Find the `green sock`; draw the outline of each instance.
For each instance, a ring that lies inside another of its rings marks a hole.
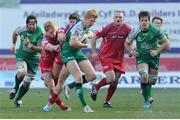
[[[141,86],[144,98],[145,101],[148,101],[149,97],[149,84],[145,83],[141,83]]]
[[[72,89],[77,85],[75,84],[77,83],[73,82],[69,84],[68,83],[68,87],[71,89]]]
[[[22,84],[21,86],[17,96],[15,100],[16,102],[22,98],[29,89],[26,89]]]
[[[71,90],[72,89],[76,86],[76,82],[71,82],[73,83],[68,84],[68,86]],[[83,83],[83,84],[88,82],[85,77],[85,75],[82,75]]]
[[[85,77],[85,75],[82,75],[83,83],[84,84],[88,82]]]
[[[79,97],[81,103],[83,107],[87,105],[87,103],[86,103],[84,98],[82,84],[80,83],[76,83],[76,92]]]
[[[151,84],[147,85],[149,86],[149,97],[148,100],[151,96],[152,97],[151,91],[152,89],[152,85]]]
[[[18,91],[19,87],[20,83],[21,85],[22,80],[20,80],[17,78],[17,74],[15,77],[15,84],[14,88],[16,92]]]

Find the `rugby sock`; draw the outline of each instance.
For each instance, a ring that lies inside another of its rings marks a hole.
[[[16,92],[18,91],[19,87],[20,83],[21,85],[22,80],[20,80],[17,78],[17,74],[15,77],[15,84],[14,88]]]
[[[72,89],[76,86],[76,82],[71,82],[73,83],[68,84],[68,86],[71,90]],[[83,83],[84,84],[88,82],[85,77],[85,75],[82,75]]]
[[[71,89],[72,89],[77,85],[75,84],[77,83],[73,82],[69,84],[68,83],[68,87]]]
[[[110,85],[108,89],[108,91],[105,101],[108,101],[106,102],[110,101],[111,98],[115,92],[115,91],[117,87],[117,84],[116,86]]]
[[[88,82],[85,77],[85,75],[82,75],[83,83],[84,84]]]
[[[152,97],[151,90],[152,90],[152,86],[153,85],[149,84],[149,88],[148,93],[149,91],[149,97]]]
[[[99,83],[98,82],[95,86],[96,90],[98,90],[103,86],[107,85],[109,83],[106,82],[106,78],[104,78],[100,80]]]
[[[15,100],[16,102],[22,98],[26,93],[29,89],[25,88],[22,84],[21,86],[17,96]]]
[[[53,104],[57,101],[58,95],[52,92],[51,94],[51,98],[49,100],[50,104]]]
[[[64,103],[60,97],[59,95],[56,101],[56,103],[64,112],[67,108],[68,110],[68,106],[64,104]]]
[[[57,105],[61,106],[62,101],[63,102],[61,98],[59,97],[61,96],[58,96],[56,102]]]
[[[144,97],[144,100],[147,101],[148,101],[149,97],[149,84],[147,83],[141,83],[142,92]]]
[[[85,107],[87,104],[85,101],[84,97],[83,92],[82,84],[80,83],[76,83],[76,88],[75,86],[76,92],[76,93],[78,96],[83,107]]]

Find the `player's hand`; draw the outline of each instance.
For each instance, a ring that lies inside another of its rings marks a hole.
[[[16,52],[16,46],[17,45],[13,44],[10,50],[11,50],[11,52],[15,54]]]
[[[136,49],[135,47],[134,49],[130,50],[129,55],[129,57],[133,57],[131,56],[137,57],[139,54]]]
[[[156,50],[150,50],[150,54],[152,57],[156,57],[158,54]]]
[[[61,51],[61,46],[60,45],[56,45],[55,47],[54,45],[54,51],[59,52]]]
[[[24,45],[27,47],[30,43],[29,39],[27,38],[25,39],[24,40]]]
[[[92,53],[91,56],[93,59],[97,59],[98,58],[98,54],[95,52],[96,53]]]
[[[92,33],[94,32],[90,31],[87,33],[88,39],[92,39],[94,34]]]
[[[57,38],[58,41],[65,41],[66,35],[63,33],[58,33]]]
[[[27,37],[25,40],[24,38],[24,44],[27,48],[32,49],[33,45],[33,43],[32,45]]]

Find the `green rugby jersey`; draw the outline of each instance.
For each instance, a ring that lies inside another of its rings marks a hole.
[[[20,37],[20,45],[18,51],[17,49],[17,54],[19,54],[25,57],[30,58],[38,58],[40,54],[39,52],[33,51],[33,50],[26,47],[23,42],[24,42],[24,39],[28,38],[31,44],[36,45],[40,45],[42,40],[43,34],[43,33],[42,29],[38,26],[37,27],[35,31],[36,32],[30,33],[28,30],[27,26],[22,26],[24,27],[20,27],[15,30],[16,34],[18,34]]]
[[[150,50],[156,50],[158,47],[160,42],[161,44],[162,40],[162,37],[163,39],[164,35],[161,30],[158,29],[155,25],[151,24],[150,25],[148,31],[141,31],[141,29],[139,28],[135,29],[129,34],[128,38],[128,42],[130,43],[134,40],[136,40],[136,44],[137,50],[140,54],[149,55]]]
[[[89,29],[90,28],[85,27],[83,23],[83,21],[77,21],[66,33],[66,39],[63,44],[62,47],[62,52],[68,52],[66,51],[72,52],[76,52],[80,50],[74,49],[71,47],[69,41],[70,43],[70,39],[72,35],[75,36],[80,39],[83,35],[88,33]]]

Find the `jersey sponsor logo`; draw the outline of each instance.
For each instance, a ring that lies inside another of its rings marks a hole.
[[[140,42],[144,41],[142,40],[141,37],[137,37],[137,41]]]
[[[125,36],[113,35],[112,38],[115,39],[125,39],[127,37]]]
[[[70,60],[74,58],[75,57],[67,57],[68,60]]]
[[[30,37],[32,35],[28,33],[27,32],[27,36]]]
[[[23,39],[24,39],[24,35],[20,35],[20,38]]]

